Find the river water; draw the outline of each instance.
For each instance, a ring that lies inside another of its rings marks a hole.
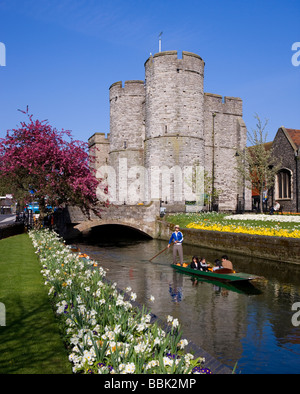
[[[237,288],[224,287],[219,284],[200,280],[196,281],[190,276],[176,272],[170,265],[172,261],[172,253],[171,249],[162,253],[151,262],[149,260],[167,246],[167,242],[159,240],[132,239],[131,235],[123,240],[114,232],[94,233],[92,237],[79,244],[80,250],[99,262],[101,266],[107,270],[107,279],[117,283],[117,288],[124,289],[129,286],[137,295],[136,301],[147,306],[156,315],[164,321],[169,314],[178,319],[183,329],[183,338],[187,338],[219,360],[223,364],[231,368],[237,363],[237,373],[247,374],[300,373],[300,317],[297,313],[298,309],[292,309],[294,303],[300,302],[300,271],[296,267],[257,259],[253,260],[244,256],[230,254],[229,257],[237,271],[244,272],[264,277],[259,280],[252,281],[250,285]],[[184,261],[191,261],[192,255],[205,256],[208,262],[212,262],[226,252],[218,252],[198,246],[184,245]],[[154,303],[149,300],[151,295],[155,297]]]

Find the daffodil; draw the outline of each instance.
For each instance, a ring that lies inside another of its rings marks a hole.
[[[221,232],[236,233],[240,233],[257,235],[270,236],[284,237],[295,238],[300,238],[300,230],[293,230],[289,231],[288,229],[282,229],[263,227],[255,227],[247,226],[247,224],[241,225],[230,224],[224,225],[217,223],[213,224],[199,223],[192,222],[187,225],[187,228],[191,228],[195,229],[215,231]]]

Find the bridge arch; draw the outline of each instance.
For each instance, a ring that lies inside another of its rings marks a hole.
[[[122,235],[126,237],[126,235],[130,236],[135,234],[136,238],[152,239],[153,235],[149,229],[145,227],[142,223],[133,223],[125,221],[121,221],[107,220],[100,219],[98,220],[90,220],[80,223],[73,228],[84,235],[96,233],[97,229],[99,233],[106,231],[106,235],[112,234],[115,236]]]
[[[122,225],[136,230],[152,238],[157,238],[160,230],[156,220],[159,216],[160,212],[160,201],[153,201],[147,205],[110,205],[107,207],[101,207],[100,212],[101,217],[97,216],[92,212],[88,215],[84,214],[79,207],[74,206],[66,207],[64,214],[64,227],[65,236],[69,238],[75,238],[81,234],[86,235],[94,228],[98,226],[109,225]]]

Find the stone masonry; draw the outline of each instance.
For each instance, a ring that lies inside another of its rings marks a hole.
[[[285,212],[299,212],[300,206],[300,193],[299,189],[300,181],[300,144],[299,146],[300,138],[300,130],[288,129],[283,126],[281,126],[278,130],[272,144],[272,152],[274,159],[280,162],[281,166],[281,171],[284,170],[289,174],[290,190],[290,196],[279,196],[278,174],[275,178],[275,183],[273,189],[270,194],[271,200],[268,205],[272,206],[276,200],[278,201]]]
[[[205,93],[203,89],[205,62],[196,54],[184,51],[181,58],[176,51],[167,51],[151,55],[145,63],[145,81],[126,81],[123,87],[122,81],[112,84],[109,91],[110,105],[110,132],[107,139],[104,134],[96,133],[89,139],[90,153],[97,156],[97,176],[108,181],[111,201],[116,204],[127,204],[148,203],[154,200],[159,200],[171,211],[185,211],[186,201],[200,203],[200,209],[204,209],[204,178],[208,177],[219,195],[217,202],[219,211],[236,211],[237,200],[243,196],[246,210],[251,208],[251,191],[243,188],[237,178],[236,168],[237,164],[236,155],[237,150],[242,151],[246,145],[246,127],[242,117],[242,99],[234,97],[223,97],[215,94]]]

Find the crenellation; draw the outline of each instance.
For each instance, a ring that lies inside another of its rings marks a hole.
[[[123,87],[122,85],[122,81],[119,81],[114,83],[110,86],[109,90],[115,89],[119,88],[117,89],[121,89]]]
[[[209,110],[211,112],[222,113],[230,115],[242,116],[243,115],[242,106],[242,99],[237,97],[229,97],[227,96],[223,97],[220,95],[209,93],[204,93],[205,99],[205,104],[206,110]]]
[[[107,144],[111,143],[109,141],[109,133],[107,136],[105,133],[101,133],[97,132],[93,134],[88,140],[89,147],[93,147],[94,145],[100,143]]]
[[[225,96],[224,99],[224,113],[225,113],[242,117],[243,113],[242,105],[243,105],[242,99],[237,97],[231,97]]]

